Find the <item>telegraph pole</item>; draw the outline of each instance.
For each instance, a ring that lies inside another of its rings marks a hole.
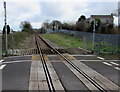
[[[93,35],[92,48],[93,53],[94,51],[94,46],[95,34],[95,30],[96,22],[94,18],[93,30]]]
[[[7,55],[7,51],[8,47],[7,46],[8,46],[7,33],[7,21],[6,8],[6,2],[4,2],[4,16],[5,20],[4,18],[5,26],[5,30],[6,40],[6,57]]]

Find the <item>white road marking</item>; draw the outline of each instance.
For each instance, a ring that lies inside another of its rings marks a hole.
[[[10,58],[21,57],[28,57],[33,55],[24,55],[22,56],[11,56],[6,58]]]
[[[111,66],[113,65],[106,62],[102,62],[105,64],[109,66]]]
[[[95,55],[76,55],[78,54],[70,55],[68,54],[70,56],[84,56],[82,57],[86,56],[84,57],[89,56],[97,56]],[[58,56],[56,55],[47,55],[48,57],[53,56]],[[62,54],[65,55],[66,55],[66,54]]]
[[[81,61],[103,61],[101,60],[78,60]]]
[[[0,60],[0,63],[4,61],[5,60]]]
[[[118,66],[120,65],[114,62],[110,62],[110,63],[115,65]]]
[[[115,69],[120,70],[120,68],[118,67],[114,67]]]
[[[105,59],[101,57],[97,57],[98,59],[105,60]]]
[[[15,61],[3,62],[3,64],[7,64],[14,63],[26,62],[29,62],[33,60],[21,60],[19,61]]]
[[[71,56],[97,56],[95,55],[68,55]]]
[[[80,61],[102,61],[104,60],[79,60]],[[120,60],[105,60],[104,61],[109,62],[114,61],[112,62],[116,61],[120,61]]]
[[[0,66],[0,70],[1,70],[7,65],[5,64]]]

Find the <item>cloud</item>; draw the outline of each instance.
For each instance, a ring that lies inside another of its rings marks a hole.
[[[4,28],[3,27],[4,21],[3,15],[4,16],[3,4],[4,3],[0,1],[0,29]]]
[[[82,2],[77,2],[79,3],[75,2],[73,3],[67,3],[65,4],[64,2],[63,9],[64,10],[66,11],[62,17],[62,20],[64,20],[68,19],[68,21],[73,21],[71,20],[76,21],[76,18],[77,20],[80,16],[81,15],[85,15],[86,12],[88,12],[87,5],[88,7],[88,3]]]
[[[34,28],[40,28],[41,23],[45,21],[46,20],[52,21],[53,20],[68,21],[73,22],[71,21],[76,21],[81,15],[85,15],[86,17],[90,17],[90,15],[95,14],[109,14],[113,12],[117,7],[117,2],[106,2],[108,3],[100,2],[88,2],[88,0],[85,1],[87,2],[84,2],[84,0],[79,1],[75,0],[69,0],[69,3],[68,1],[58,0],[57,1],[53,0],[48,2],[45,0],[44,1],[42,0],[8,0],[10,2],[7,2],[7,21],[8,23],[13,29],[18,30],[19,28],[20,23],[25,20],[30,22]],[[4,17],[3,2],[0,1],[0,22],[0,28],[1,30],[4,24]]]
[[[18,30],[20,22],[27,20],[30,21],[27,19],[29,19],[41,13],[41,11],[40,4],[37,2],[7,2],[6,6],[7,4],[7,22],[10,26],[11,24],[12,29],[14,27],[15,29],[15,26]],[[3,7],[2,8],[1,6],[2,11],[1,9],[2,15],[0,17],[2,17],[2,20],[5,20],[4,19],[4,16]],[[0,3],[2,6],[3,6],[3,2]],[[1,24],[2,26],[4,23],[5,22],[3,21],[2,21],[3,23],[3,24]]]
[[[109,2],[98,2],[100,3],[95,2],[93,3],[89,3],[89,4],[88,8],[90,12],[86,13],[89,15],[98,14],[110,14],[114,12],[117,8],[118,6],[117,7],[117,2],[111,2],[113,3]]]
[[[32,27],[35,28],[40,28],[42,24],[41,22],[31,22]]]
[[[74,2],[68,2],[70,3],[66,2],[62,3],[64,2],[51,2],[47,3],[49,2],[45,2],[43,3],[42,4],[42,14],[48,18],[52,19],[55,18],[53,19],[57,18],[55,19],[67,20],[65,19],[70,20],[74,19],[75,15],[78,17],[79,16],[81,15],[79,14],[85,14],[86,11],[87,13],[87,8],[86,10],[87,6],[87,3],[83,2],[78,2],[80,3]]]
[[[120,0],[99,0],[101,1],[97,0],[6,0],[4,1],[11,2],[118,2]]]

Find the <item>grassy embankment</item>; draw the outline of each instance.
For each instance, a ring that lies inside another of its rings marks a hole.
[[[30,36],[30,34],[25,32],[17,32],[13,34],[9,34],[8,37],[8,47],[9,49],[14,48],[19,48],[23,46],[23,48],[26,46],[21,44],[24,43],[25,39]]]
[[[66,35],[62,34],[44,34],[41,36],[52,41],[64,47],[73,48],[84,48],[83,45],[84,47],[83,43],[85,43],[81,40],[83,39],[73,37],[71,36]],[[91,42],[89,41],[85,44],[87,45],[87,49],[91,49]]]
[[[84,40],[80,38],[75,38],[75,37],[62,34],[57,34],[53,33],[55,34],[44,34],[42,35],[43,37],[52,41],[64,47],[73,48],[83,48],[88,50],[92,50],[92,42],[87,40]],[[111,46],[105,46],[107,45],[103,46],[102,47],[100,50],[100,52],[110,52],[110,51],[115,49],[117,53],[119,51],[120,51],[120,49],[117,47],[119,46],[113,46],[115,47]],[[98,49],[98,44],[100,43],[95,43],[95,50],[97,53]],[[106,42],[102,42],[102,44],[108,44]]]

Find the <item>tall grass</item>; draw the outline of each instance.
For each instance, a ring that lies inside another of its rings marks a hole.
[[[8,48],[13,48],[14,45],[14,49],[15,48],[19,47],[19,43],[20,43],[25,40],[26,37],[30,36],[30,34],[26,32],[17,32],[13,34],[9,34],[8,37]]]

